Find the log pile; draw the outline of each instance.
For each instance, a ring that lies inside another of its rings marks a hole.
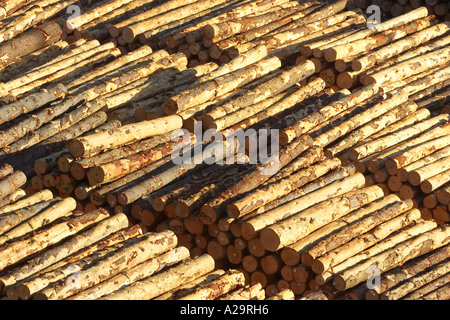
[[[445,299],[447,263],[440,258],[448,246],[450,213],[449,92],[449,19],[435,11],[437,4],[402,10],[384,18],[374,29],[368,27],[363,3],[272,0],[246,1],[101,1],[86,4],[79,19],[68,19],[62,11],[74,1],[49,1],[17,11],[0,5],[8,15],[3,31],[0,100],[0,162],[5,164],[0,172],[0,211],[4,226],[0,228],[0,278],[5,299],[165,299],[326,300],[343,299]],[[373,274],[381,271],[381,289],[368,289]],[[35,32],[45,27],[56,34],[43,42]],[[34,39],[29,48],[19,48],[28,37]],[[14,33],[7,23],[23,26]],[[122,263],[133,255],[139,256],[133,263]],[[20,49],[10,56],[12,45]]]

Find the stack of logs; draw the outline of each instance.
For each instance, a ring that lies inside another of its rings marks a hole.
[[[449,48],[448,21],[441,22],[423,6],[369,29],[361,10],[345,11],[347,0],[328,3],[273,0],[247,1],[169,1],[162,4],[136,0],[95,2],[81,17],[83,29],[73,28],[68,21],[30,19],[33,11],[71,1],[46,1],[42,7],[29,7],[21,17],[36,24],[0,44],[2,78],[0,116],[1,160],[14,164],[18,171],[5,164],[0,184],[2,210],[1,281],[7,299],[239,299],[293,299],[312,299],[433,297],[448,298],[442,254],[448,254],[449,228],[449,158],[447,143],[450,137],[449,94]],[[382,272],[382,287],[367,291],[368,270]],[[271,146],[272,157],[251,162],[263,140]],[[180,47],[187,46],[209,52],[201,62]],[[139,259],[112,271],[111,266],[138,252]],[[117,40],[103,42],[105,30],[118,32]],[[85,30],[94,35],[101,28],[99,40],[81,36]],[[424,283],[440,288],[432,293],[419,286]],[[117,46],[120,37],[131,46],[121,50]],[[199,151],[202,160],[213,160],[213,166],[197,160]],[[175,13],[187,13],[174,23]],[[251,134],[240,139],[239,130]],[[26,47],[21,40],[35,39]],[[139,47],[131,44],[144,37]],[[405,278],[414,282],[406,289]]]

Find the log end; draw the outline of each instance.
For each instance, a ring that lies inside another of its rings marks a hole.
[[[310,254],[308,252],[304,252],[301,256],[301,260],[302,264],[306,265],[307,266],[312,266],[312,265],[314,261],[314,257]]]
[[[323,54],[324,57],[327,62],[332,62],[336,61],[337,55],[337,54],[336,50],[332,48],[327,48]]]
[[[165,114],[168,115],[176,115],[179,110],[178,104],[176,100],[172,98],[169,98],[163,102],[163,109]]]
[[[433,189],[433,187],[431,183],[428,181],[427,180],[423,181],[420,185],[420,188],[423,193],[428,194],[432,193]]]
[[[408,182],[414,186],[419,186],[421,184],[422,180],[419,173],[413,171],[408,173]]]
[[[280,255],[282,260],[287,266],[291,266],[291,267],[299,264],[300,262],[300,258],[301,258],[297,250],[294,249],[289,247],[286,247],[281,250],[281,254]]]
[[[122,33],[121,35],[124,41],[129,44],[134,42],[137,36],[134,31],[131,27],[125,27],[124,29],[123,27]]]
[[[209,54],[212,59],[219,59],[221,56],[223,52],[222,51],[217,45],[212,45],[209,50]]]
[[[177,203],[175,207],[175,211],[176,215],[177,216],[181,218],[185,218],[189,217],[191,213],[188,205],[182,201],[177,201]]]
[[[347,287],[345,279],[338,275],[333,278],[333,282],[335,289],[341,292],[346,290],[347,288],[345,287]]]
[[[260,237],[259,237],[261,244],[263,248],[269,251],[274,252],[278,250],[281,243],[281,241],[277,233],[270,228],[264,228],[260,233]]]
[[[316,259],[312,262],[311,267],[314,273],[319,274],[321,274],[326,270],[326,266],[318,259]]]
[[[17,290],[18,298],[22,300],[30,300],[31,296],[31,292],[29,288],[25,285],[24,284],[20,284],[17,286]]]
[[[253,225],[247,222],[243,222],[241,226],[241,233],[242,237],[246,240],[250,240],[255,238],[257,235],[257,233]]]
[[[70,141],[68,147],[69,151],[73,157],[78,158],[82,157],[85,153],[85,149],[83,143],[79,139],[75,139]]]
[[[357,60],[353,60],[351,66],[353,71],[358,71],[362,70],[362,66],[361,62]]]

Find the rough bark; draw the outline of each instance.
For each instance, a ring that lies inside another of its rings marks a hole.
[[[370,275],[366,272],[368,267],[374,264],[377,265],[381,272],[385,272],[394,268],[416,257],[439,248],[447,244],[449,240],[449,228],[443,227],[438,227],[430,231],[425,232],[393,247],[381,253],[371,257],[365,261],[338,274],[334,279],[336,289],[340,291],[353,287],[359,283],[368,279]]]
[[[260,234],[261,242],[266,250],[275,251],[295,242],[328,223],[333,221],[354,210],[374,200],[384,196],[383,190],[377,186],[373,186],[364,188],[341,195],[313,206],[275,224],[262,230]],[[316,211],[320,210],[322,213],[319,220]]]

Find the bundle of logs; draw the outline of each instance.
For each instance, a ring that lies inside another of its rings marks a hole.
[[[0,230],[1,282],[5,299],[401,299],[448,299],[447,265],[450,215],[450,155],[447,144],[450,138],[449,87],[450,75],[449,22],[434,10],[419,6],[369,28],[362,4],[348,12],[348,2],[262,0],[256,1],[125,1],[89,1],[78,21],[67,19],[65,9],[76,1],[42,1],[37,7],[19,0],[13,9],[0,1],[0,7],[9,15],[3,23],[4,39],[0,45],[1,67],[0,108],[0,162],[5,163],[0,172],[0,208],[4,229]],[[23,33],[12,34],[7,27],[14,17],[23,19]],[[382,276],[379,287],[368,285],[377,271]]]

